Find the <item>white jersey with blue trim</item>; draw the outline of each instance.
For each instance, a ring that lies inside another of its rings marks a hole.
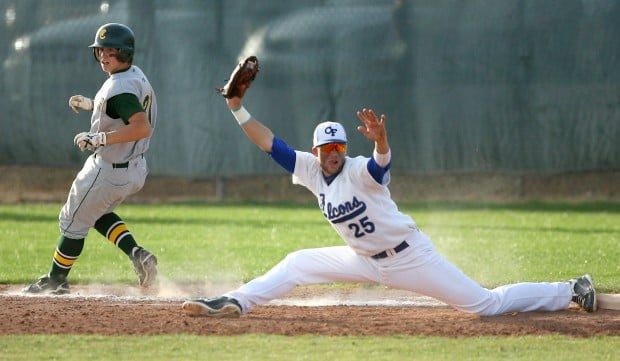
[[[342,170],[329,185],[325,182],[318,160],[312,153],[296,151],[296,161],[293,176],[293,183],[302,185],[309,189],[317,198],[320,208],[327,219],[340,236],[357,254],[369,256],[394,247],[410,237],[416,226],[412,218],[400,212],[391,197],[387,182],[380,184],[375,181],[368,171],[367,166],[369,158],[360,156],[353,158],[347,157]]]
[[[104,83],[95,96],[93,114],[91,118],[91,132],[108,132],[119,129],[125,126],[123,120],[119,118],[115,119],[106,114],[107,105],[107,101],[111,98],[119,94],[128,93],[136,95],[146,113],[152,129],[154,130],[157,116],[157,103],[153,89],[147,78],[139,67],[132,65],[128,70],[121,72],[112,74]],[[96,150],[97,155],[106,161],[112,163],[123,163],[135,158],[146,152],[149,147],[150,137],[146,137],[134,142],[111,144],[101,147]]]

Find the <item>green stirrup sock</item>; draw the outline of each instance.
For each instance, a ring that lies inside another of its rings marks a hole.
[[[121,249],[126,254],[131,257],[131,253],[134,247],[138,247],[137,243],[124,222],[119,216],[114,213],[108,213],[98,219],[95,224],[95,229],[112,243]]]
[[[84,238],[78,239],[72,239],[65,236],[61,236],[53,257],[52,266],[50,272],[50,278],[57,280],[64,281],[67,277],[73,265],[76,261],[81,253],[84,245]]]

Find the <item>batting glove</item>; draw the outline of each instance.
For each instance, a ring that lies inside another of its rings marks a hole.
[[[75,95],[70,97],[69,102],[69,106],[72,108],[75,113],[79,113],[79,109],[87,110],[88,111],[92,111],[93,109],[93,100],[89,98],[85,97],[81,95]]]
[[[93,151],[102,146],[106,145],[106,133],[104,132],[93,133],[85,132],[81,132],[75,136],[74,140],[74,144],[79,147],[82,152],[87,149]]]

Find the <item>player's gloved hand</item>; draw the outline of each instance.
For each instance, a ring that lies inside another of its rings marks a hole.
[[[85,97],[81,95],[74,95],[70,97],[69,101],[69,105],[73,110],[75,113],[79,113],[79,109],[81,109],[91,111],[93,110],[93,100],[89,98]]]
[[[74,137],[74,143],[79,147],[82,152],[87,149],[93,151],[102,146],[106,145],[106,133],[104,132],[93,133],[85,132],[81,132]]]

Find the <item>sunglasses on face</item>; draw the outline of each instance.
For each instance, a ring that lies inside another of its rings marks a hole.
[[[334,150],[335,150],[340,153],[342,153],[346,151],[346,143],[328,143],[318,147],[322,153],[330,153]]]

